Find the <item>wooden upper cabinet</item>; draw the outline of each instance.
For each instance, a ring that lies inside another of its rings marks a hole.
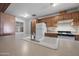
[[[52,16],[54,17],[49,17],[42,20],[47,24],[48,27],[56,27],[57,26],[57,22],[58,18],[57,16]]]
[[[79,14],[78,16],[79,13],[75,12],[76,13],[72,13],[72,18],[75,19],[79,18]]]
[[[74,18],[73,22],[74,26],[79,26],[79,19]]]
[[[72,19],[71,18],[71,14],[69,13],[67,13],[63,15],[63,19],[66,20]]]
[[[55,16],[53,16],[46,18],[40,19],[39,22],[45,22],[46,23],[48,27],[53,27],[57,26],[57,22],[63,20],[68,20],[73,19],[73,25],[75,26],[79,26],[79,12],[75,12],[71,13],[66,13]]]
[[[58,18],[58,16],[56,16],[52,18],[52,26],[55,27],[57,26]]]
[[[15,34],[15,17],[11,15],[3,13],[0,13],[0,19],[1,23],[0,27],[1,25],[0,30],[3,32],[1,33],[0,34],[3,35]]]
[[[53,25],[52,20],[52,18],[47,18],[46,21],[47,26],[50,27]]]
[[[57,19],[56,18],[58,17],[49,17],[47,18],[41,19],[41,23],[42,22],[46,23],[47,27],[55,27],[57,23]]]
[[[63,20],[63,16],[61,15],[56,16],[58,17],[58,21],[59,21]]]
[[[78,13],[74,13],[72,14],[73,18],[72,16],[73,19],[73,22],[74,26],[79,26],[79,12]]]
[[[67,13],[65,14],[59,15],[59,19],[60,21],[63,20],[68,20],[72,18],[71,15],[71,13]]]

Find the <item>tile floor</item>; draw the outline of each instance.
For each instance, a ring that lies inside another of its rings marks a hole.
[[[67,38],[63,39],[65,37],[61,38],[63,37],[60,37],[60,41],[59,48],[56,50],[47,48],[40,45],[39,45],[29,42],[26,41],[21,39],[15,39],[15,36],[9,36],[1,37],[0,35],[0,54],[1,56],[5,55],[10,56],[79,56],[79,41],[69,40]]]

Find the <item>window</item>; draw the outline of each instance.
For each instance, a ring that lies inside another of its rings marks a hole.
[[[24,22],[16,22],[16,32],[24,32],[23,23]]]

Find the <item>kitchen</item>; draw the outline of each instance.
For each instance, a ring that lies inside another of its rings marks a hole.
[[[79,16],[79,12],[78,11],[70,12],[68,11],[70,10],[65,10],[67,11],[62,11],[58,13],[58,15],[51,16],[47,16],[40,18],[31,20],[35,22],[33,24],[32,22],[32,27],[33,25],[31,33],[32,33],[32,37],[34,33],[34,38],[33,38],[35,42],[36,41],[45,42],[47,43],[46,44],[49,43],[49,46],[48,46],[46,45],[45,44],[45,43],[43,44],[47,47],[48,47],[51,46],[50,47],[55,48],[53,49],[58,49],[59,42],[60,40],[73,41],[78,41],[79,39],[79,27],[78,29],[79,25],[79,20],[78,22]],[[55,44],[57,44],[53,47],[51,45],[53,45]],[[54,44],[50,44],[50,43],[54,43]],[[39,35],[44,34],[41,36]],[[55,38],[55,42],[54,40]],[[38,25],[40,26],[37,26]]]
[[[79,19],[78,15],[79,16],[79,12],[76,11],[76,12],[68,12],[68,11],[62,11],[62,12],[59,12],[59,15],[56,15],[56,16],[48,16],[41,19],[39,19],[36,21],[36,23],[41,23],[41,22],[44,22],[46,24],[47,32],[45,33],[46,34],[46,36],[53,36],[53,34],[57,34],[58,35],[70,36],[71,37],[71,36],[73,37],[74,36],[75,38],[74,40],[79,40],[78,37],[79,28],[78,28],[79,27],[79,22],[78,19]],[[34,29],[34,28],[33,28]],[[51,35],[52,34],[52,35]]]

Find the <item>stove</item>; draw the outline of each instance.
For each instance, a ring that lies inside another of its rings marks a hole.
[[[69,36],[74,36],[74,33],[73,35],[71,31],[58,31],[58,35]]]

